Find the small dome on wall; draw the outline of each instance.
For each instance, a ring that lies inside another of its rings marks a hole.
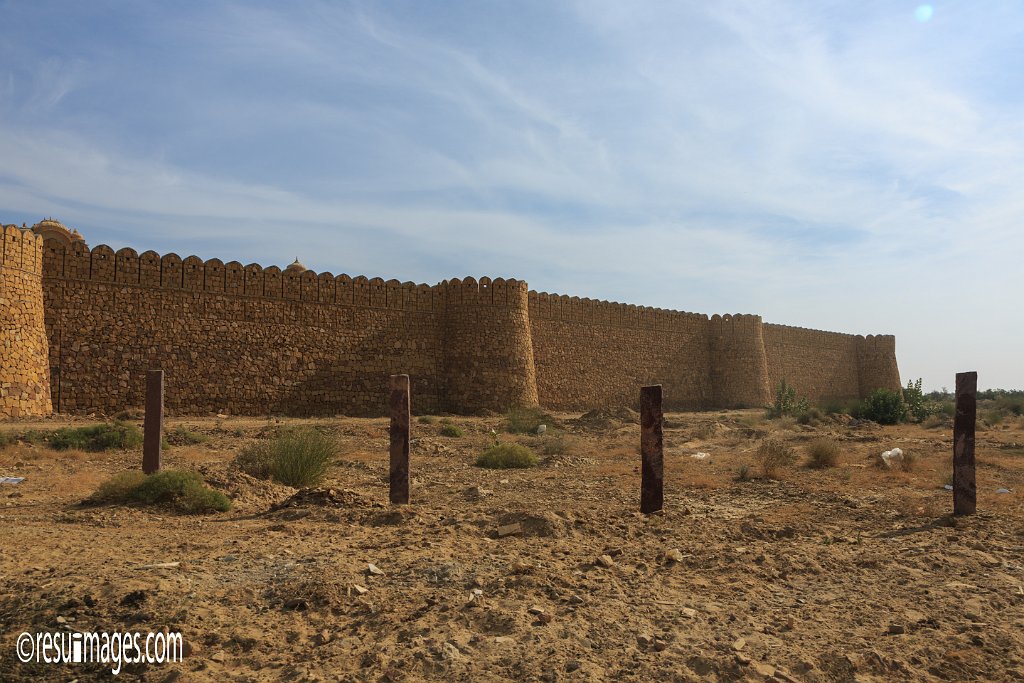
[[[34,225],[31,229],[34,233],[41,236],[44,240],[51,239],[55,240],[66,246],[76,242],[85,243],[84,239],[77,230],[70,230],[59,221],[51,217],[45,219]]]

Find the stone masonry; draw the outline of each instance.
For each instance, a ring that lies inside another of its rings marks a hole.
[[[308,271],[297,262],[285,269],[199,258],[86,245],[80,236],[50,219],[36,226],[38,235],[7,225],[0,274],[0,418],[61,412],[110,414],[143,405],[146,370],[165,370],[167,410],[178,415],[204,413],[326,415],[385,415],[390,375],[409,374],[414,413],[502,411],[513,405],[540,404],[551,409],[584,410],[599,406],[635,405],[639,385],[663,384],[665,410],[764,405],[782,377],[815,401],[864,397],[877,387],[900,388],[893,336],[858,336],[768,324],[755,315],[708,316],[529,291],[526,283],[512,279],[454,279],[431,285]]]

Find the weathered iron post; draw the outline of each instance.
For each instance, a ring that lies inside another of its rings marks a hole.
[[[164,400],[164,374],[162,370],[151,370],[147,372],[144,427],[143,458],[142,469],[145,474],[151,474],[160,470],[162,465],[163,406]]]
[[[641,450],[642,462],[641,471],[642,477],[640,511],[647,514],[661,510],[663,506],[663,467],[664,463],[663,450],[663,430],[662,385],[642,386],[640,397],[641,419]]]
[[[975,450],[976,406],[977,372],[956,373],[955,411],[953,443],[953,487],[954,515],[967,515],[976,513],[976,473]]]
[[[408,504],[410,500],[410,380],[408,375],[403,374],[390,376],[389,410],[391,419],[390,426],[390,502],[394,504]]]

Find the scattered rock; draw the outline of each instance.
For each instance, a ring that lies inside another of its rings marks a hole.
[[[595,564],[605,568],[609,568],[615,565],[615,562],[609,554],[603,554],[596,559]]]
[[[537,615],[544,614],[545,611],[544,608],[537,605],[533,605],[527,610],[532,614]]]
[[[900,624],[893,623],[888,626],[888,634],[895,635],[906,634],[906,627]]]
[[[665,560],[678,563],[683,561],[685,557],[679,548],[674,548],[669,550],[664,553]]]
[[[358,595],[363,595],[368,592],[368,588],[358,584],[353,584],[353,588]]]
[[[732,648],[737,651],[742,650],[746,646],[746,642],[745,638],[739,638],[732,643]]]
[[[515,534],[522,534],[522,525],[517,522],[497,527],[497,536],[500,538]]]
[[[384,575],[384,572],[378,568],[374,563],[368,563],[366,571],[369,575],[382,576]]]

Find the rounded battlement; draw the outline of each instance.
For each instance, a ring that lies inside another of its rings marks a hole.
[[[44,322],[42,276],[44,257],[44,236],[10,225],[0,229],[3,242],[0,252],[0,357],[3,361],[0,365],[0,418],[45,415],[52,412],[49,371],[48,345]]]
[[[713,397],[715,407],[746,407],[766,405],[770,400],[767,359],[764,345],[763,324],[760,316],[745,314],[715,314],[708,321]]]
[[[895,337],[891,335],[869,335],[857,338],[858,358],[859,388],[861,398],[866,398],[877,389],[882,388],[898,391],[902,389],[895,353]]]
[[[537,388],[529,321],[527,283],[511,280],[467,277],[443,281],[438,287],[444,300],[444,364],[446,409],[455,412],[468,412],[482,409],[502,411],[514,406],[537,404]]]

